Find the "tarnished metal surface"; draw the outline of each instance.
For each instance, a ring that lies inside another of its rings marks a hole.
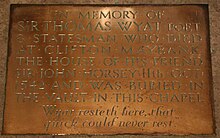
[[[18,6],[14,5],[11,10],[11,18],[6,95],[6,102],[4,118],[4,134],[11,134],[128,134],[151,134],[155,133],[170,134],[213,134],[213,129],[211,102],[212,95],[208,24],[208,12],[206,6],[189,5],[167,6],[79,6],[36,6],[32,5]]]

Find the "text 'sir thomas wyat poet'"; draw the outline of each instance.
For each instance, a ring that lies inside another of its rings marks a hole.
[[[212,108],[212,83],[210,59],[209,42],[208,10],[207,5],[153,5],[120,6],[102,5],[98,6],[86,5],[11,5],[7,70],[6,93],[3,133],[8,134],[170,134],[177,135],[200,134],[214,134]]]

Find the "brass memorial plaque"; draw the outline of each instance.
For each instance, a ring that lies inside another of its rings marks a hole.
[[[212,107],[212,83],[209,44],[208,10],[207,5],[118,5],[11,5],[11,11],[7,74],[3,134],[10,134],[166,134],[182,135],[197,134],[214,134]]]

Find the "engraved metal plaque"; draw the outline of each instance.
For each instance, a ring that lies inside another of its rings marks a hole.
[[[8,134],[166,134],[186,135],[191,134],[214,134],[212,111],[212,83],[209,44],[208,10],[206,5],[135,5],[119,6],[107,5],[36,5],[11,5],[11,11],[10,30],[8,52],[6,92],[3,133]]]

